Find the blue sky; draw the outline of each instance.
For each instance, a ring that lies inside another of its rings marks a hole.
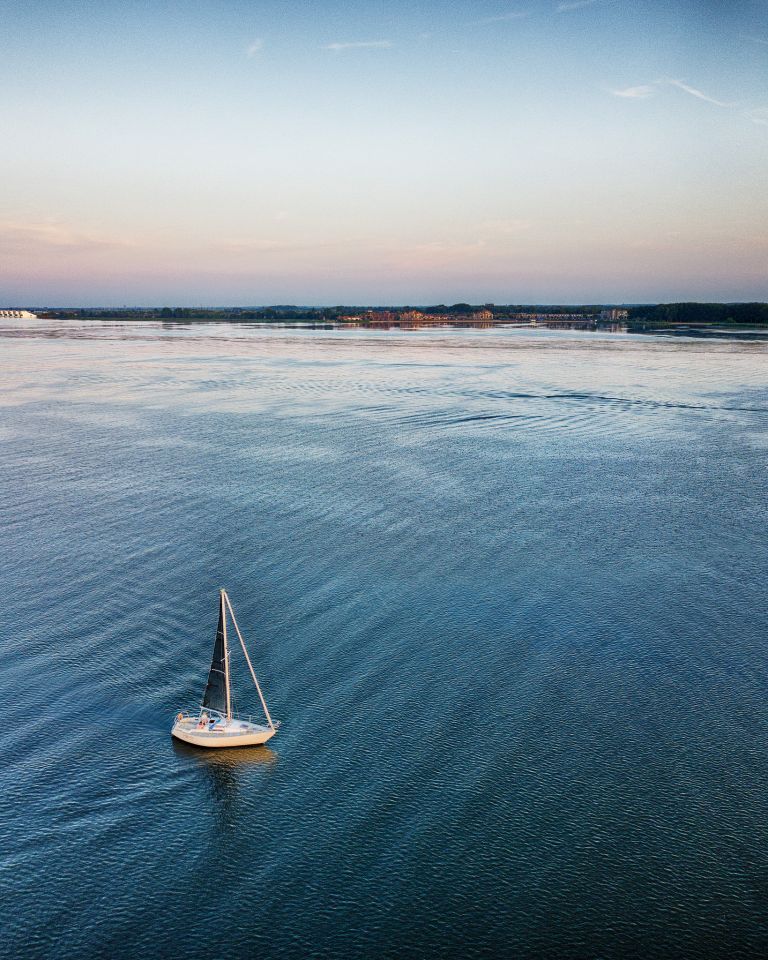
[[[679,299],[768,300],[768,4],[764,2],[703,3],[609,0],[445,3],[233,2],[64,2],[0,3],[0,115],[5,133],[0,170],[0,302],[12,304],[175,304],[511,302],[626,302]]]

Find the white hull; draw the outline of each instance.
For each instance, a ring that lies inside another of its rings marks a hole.
[[[172,728],[172,736],[187,743],[206,748],[225,748],[255,746],[266,743],[276,733],[275,729],[247,721],[234,719],[228,723],[220,722],[211,727],[207,726],[201,728],[197,718],[185,718],[175,722]]]

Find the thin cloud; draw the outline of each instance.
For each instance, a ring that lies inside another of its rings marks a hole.
[[[479,224],[479,231],[483,233],[488,233],[505,236],[517,236],[528,231],[532,228],[533,224],[532,220],[521,218],[512,218],[508,219],[502,219],[488,220]]]
[[[522,19],[528,16],[528,11],[515,11],[488,17],[473,22],[477,25],[485,25]]]
[[[52,220],[43,222],[22,222],[8,221],[0,222],[0,250],[7,253],[28,253],[42,249],[80,253],[131,247],[131,243],[124,239],[83,233],[67,225]]]
[[[679,80],[671,79],[667,79],[666,83],[679,89],[687,93],[692,96],[722,108],[730,108],[737,105],[731,102],[725,102],[712,97],[697,89]]]
[[[612,89],[608,91],[613,95],[627,99],[642,100],[654,95],[662,87],[673,87],[680,90],[693,97],[720,108],[730,110],[741,107],[740,112],[743,117],[760,126],[768,126],[768,107],[761,107],[745,108],[743,103],[723,101],[709,95],[685,82],[670,78],[656,80],[649,84],[644,84],[621,89]]]
[[[326,45],[324,49],[337,52],[352,49],[374,48],[381,49],[390,48],[393,44],[387,40],[377,40],[373,41],[343,42],[336,42]]]
[[[483,238],[466,242],[434,241],[418,244],[405,248],[409,255],[421,259],[442,261],[448,259],[461,258],[482,252],[487,247],[487,243]]]
[[[739,105],[734,102],[726,102],[713,97],[694,87],[680,80],[667,78],[654,81],[648,84],[643,84],[620,89],[611,89],[610,93],[616,96],[628,99],[645,99],[654,95],[662,86],[671,86],[684,92],[691,96],[721,108],[732,108]]]
[[[654,95],[657,93],[657,86],[650,84],[644,84],[621,89],[613,89],[609,91],[615,96],[630,99],[645,99]]]
[[[556,10],[559,13],[568,12],[587,7],[592,5],[598,1],[596,0],[566,0],[557,5]]]
[[[249,45],[247,48],[247,57],[255,57],[263,50],[264,44],[263,38],[255,38]]]
[[[275,239],[229,238],[223,238],[212,242],[211,247],[235,253],[268,253],[309,249],[309,244],[297,244],[291,241]]]

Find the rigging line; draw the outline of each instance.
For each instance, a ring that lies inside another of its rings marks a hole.
[[[230,694],[232,706],[232,712],[234,717],[237,717],[239,708],[234,684],[231,680],[230,685]],[[232,677],[232,667],[234,652],[231,648],[228,653],[229,657],[230,671],[230,677]]]
[[[266,718],[271,729],[275,729],[274,724],[269,713],[261,688],[259,684],[254,670],[235,616],[228,595],[224,593],[227,605],[251,675],[259,696]]]

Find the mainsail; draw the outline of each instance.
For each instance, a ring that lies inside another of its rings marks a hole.
[[[228,691],[228,666],[226,661],[227,653],[224,600],[222,595],[220,602],[219,617],[211,666],[201,706],[225,715],[229,714]]]

